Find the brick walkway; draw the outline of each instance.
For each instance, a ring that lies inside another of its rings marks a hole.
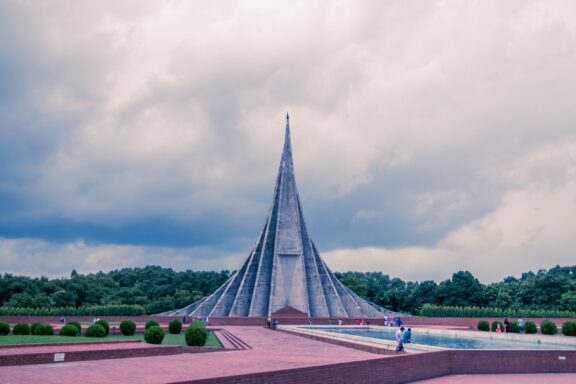
[[[509,384],[572,384],[576,383],[576,374],[509,374],[507,375],[454,375],[414,382],[414,384],[496,384],[500,384],[504,383]]]
[[[230,332],[239,337],[253,348],[249,350],[178,355],[78,362],[38,365],[0,367],[0,383],[5,384],[27,383],[60,384],[83,382],[87,384],[120,383],[159,383],[228,376],[242,374],[344,362],[383,358],[381,356],[299,337],[258,327],[226,327]]]

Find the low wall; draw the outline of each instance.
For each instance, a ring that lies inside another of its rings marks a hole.
[[[183,347],[177,346],[165,346],[161,347],[156,347],[152,348],[148,347],[124,349],[113,349],[91,350],[74,351],[64,352],[64,362],[112,359],[157,356],[174,355],[183,353]],[[36,353],[22,353],[11,355],[0,355],[0,366],[28,365],[37,364],[50,364],[55,363],[55,353],[51,352],[40,352]]]

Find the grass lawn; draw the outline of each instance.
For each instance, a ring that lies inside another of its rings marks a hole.
[[[110,336],[103,338],[90,338],[82,336],[78,337],[70,336],[61,336],[57,335],[51,336],[29,335],[14,335],[0,336],[0,344],[24,344],[47,343],[81,342],[95,342],[116,341],[130,339],[140,340],[144,343],[144,338],[143,334],[139,334],[132,336]],[[184,335],[184,333],[178,334],[172,334],[166,333],[162,345],[179,345],[186,346]],[[215,336],[213,332],[208,332],[208,336],[205,347],[212,348],[223,348]]]

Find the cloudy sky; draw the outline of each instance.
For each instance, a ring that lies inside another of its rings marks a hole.
[[[290,113],[297,180],[309,232],[332,270],[381,271],[407,280],[446,279],[457,270],[468,270],[485,283],[530,270],[576,264],[576,4],[571,0],[465,1],[291,1],[282,3],[263,1],[32,1],[0,0],[0,271],[28,275],[64,276],[74,268],[83,273],[154,264],[181,270],[237,269],[253,247],[270,204],[282,147],[285,112]]]

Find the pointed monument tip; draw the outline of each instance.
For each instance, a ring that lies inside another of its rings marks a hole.
[[[288,122],[289,118],[289,115],[287,111],[286,115],[286,119]]]

